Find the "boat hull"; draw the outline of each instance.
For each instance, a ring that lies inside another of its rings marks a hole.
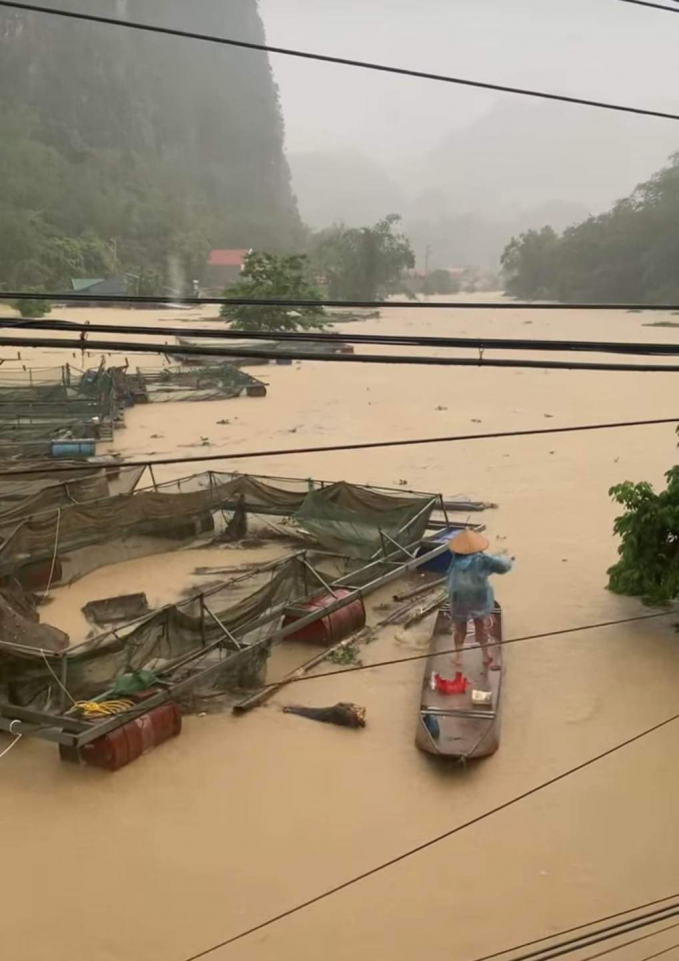
[[[496,752],[500,743],[501,720],[500,716],[502,685],[504,670],[502,646],[496,646],[502,639],[502,610],[496,606],[489,638],[489,651],[498,669],[490,670],[483,663],[483,652],[477,645],[473,622],[470,622],[462,659],[462,673],[469,683],[465,693],[445,694],[431,688],[431,678],[435,672],[445,678],[453,678],[455,674],[455,658],[450,652],[454,647],[450,610],[444,607],[438,613],[431,642],[430,655],[426,662],[418,720],[416,743],[421,750],[435,755],[461,759],[483,758]],[[471,696],[474,691],[490,692],[490,702],[477,704]]]

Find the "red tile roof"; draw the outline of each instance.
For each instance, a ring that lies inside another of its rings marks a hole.
[[[245,259],[250,250],[246,249],[216,249],[211,251],[209,261],[209,266],[235,266],[242,267]]]

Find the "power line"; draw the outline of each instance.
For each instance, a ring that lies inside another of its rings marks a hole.
[[[679,9],[673,7],[669,7],[658,3],[652,2],[652,0],[620,0],[618,1],[639,6],[647,7],[655,9],[662,10],[673,13],[679,13]]]
[[[566,929],[560,931],[553,934],[534,939],[496,952],[473,959],[473,961],[490,961],[503,955],[512,953],[537,944],[552,940],[585,928],[601,924],[606,921],[612,920],[674,899],[679,895],[672,895],[649,902]],[[617,929],[634,920],[649,918],[663,913],[673,906],[668,906],[667,908],[631,919],[627,922],[623,922],[604,928],[599,928],[599,933]],[[650,959],[644,959],[644,961],[650,961]]]
[[[135,304],[139,305],[175,307],[192,306],[216,306],[303,307],[312,307],[358,309],[378,309],[385,308],[408,309],[521,310],[545,310],[550,311],[573,310],[656,312],[679,312],[679,304],[594,303],[497,301],[491,302],[394,300],[382,301],[317,300],[266,298],[245,298],[164,296],[114,295],[93,296],[89,294],[13,292],[0,291],[0,300],[33,301],[67,303]]]
[[[679,343],[659,343],[553,340],[522,338],[459,337],[389,334],[356,334],[352,332],[286,331],[259,331],[184,327],[144,326],[72,322],[64,320],[6,321],[0,319],[0,329],[5,328],[59,332],[130,334],[141,336],[171,336],[218,340],[241,342],[245,339],[255,341],[290,343],[368,344],[373,345],[456,348],[482,350],[524,350],[566,352],[573,351],[658,356],[679,356]]]
[[[337,885],[227,939],[185,959],[185,961],[198,961],[217,950],[230,945],[297,913],[422,852],[470,827],[475,825],[550,787],[642,739],[679,720],[679,714],[675,714],[583,762],[537,785],[475,817],[453,828]]]
[[[481,440],[561,434],[599,430],[674,424],[679,423],[679,417],[647,420],[508,431],[499,431],[480,434],[452,435],[435,437],[296,448],[265,450],[235,453],[166,458],[138,461],[113,461],[96,466],[114,466],[118,468],[168,466],[180,464],[216,462],[278,456],[379,449]],[[93,464],[89,462],[81,465],[47,467],[22,470],[0,470],[0,477],[18,477],[36,474],[88,471],[92,470]]]
[[[288,686],[297,683],[350,674],[425,660],[456,654],[456,649],[452,648],[435,652],[434,655],[430,652],[368,664],[354,666],[326,672],[290,678],[264,685],[256,693],[279,687],[283,682]],[[523,642],[564,636],[582,632],[678,615],[679,609],[674,609],[669,611],[635,616],[626,618],[596,623],[570,628],[507,639],[501,641],[489,642],[488,647],[493,648],[501,647]],[[203,700],[215,699],[223,696],[223,692],[203,696]],[[464,651],[476,650],[483,646],[477,644],[466,645]]]
[[[335,363],[463,367],[476,367],[549,370],[576,370],[622,372],[650,372],[679,373],[679,365],[630,363],[626,364],[614,363],[493,358],[487,360],[481,353],[478,358],[446,357],[420,355],[327,353],[299,350],[274,351],[264,349],[235,347],[215,348],[190,345],[181,346],[148,344],[143,342],[120,341],[116,342],[88,340],[83,333],[80,340],[49,338],[38,339],[15,337],[0,337],[0,347],[7,346],[29,348],[49,348],[107,353],[141,353],[164,354],[168,356],[208,356],[273,360],[282,359]]]
[[[125,20],[55,9],[35,4],[16,2],[12,0],[0,0],[1,7],[38,13],[92,23],[187,39],[254,51],[343,66],[480,89],[633,114],[675,120],[679,120],[679,115],[666,112],[522,88],[391,66],[374,62],[327,55],[312,52],[214,36]]]
[[[679,943],[676,943],[667,948],[650,955],[644,957],[641,961],[654,961],[652,960],[668,953],[673,950],[679,948]]]
[[[658,936],[668,931],[679,927],[679,922],[664,928],[630,940],[607,949],[585,957],[582,961],[594,961],[599,958],[603,957],[629,946]],[[568,951],[559,952],[559,954],[551,954],[544,955],[541,961],[547,961],[551,958],[559,956],[560,954],[571,953],[579,948],[575,948]],[[666,919],[675,915],[673,914],[666,914]],[[601,940],[607,940],[617,935],[613,935]],[[658,955],[667,953],[661,950]],[[634,930],[634,928],[629,928],[626,930]],[[650,957],[656,957],[655,954]],[[641,927],[646,925],[638,925]]]
[[[668,905],[666,908],[604,928],[532,952],[514,957],[511,961],[546,961],[576,952],[592,945],[620,937],[639,929],[663,922],[679,914],[679,905]],[[664,928],[633,939],[586,957],[581,961],[591,961],[615,952],[629,946],[662,934],[679,926],[678,922]],[[550,940],[547,938],[539,940]],[[498,952],[503,954],[508,952]]]
[[[656,924],[676,916],[679,912],[679,906],[668,906],[662,917],[641,921],[635,924],[635,919],[631,919],[622,930],[613,933],[605,934],[594,932],[577,939],[572,939],[552,948],[544,948],[539,951],[516,957],[511,961],[528,961],[532,959],[539,961],[550,961],[555,958],[574,953],[592,945],[617,938],[633,931]],[[629,946],[662,934],[679,926],[679,921],[659,930],[640,936],[585,957],[582,961],[591,961],[610,954]]]

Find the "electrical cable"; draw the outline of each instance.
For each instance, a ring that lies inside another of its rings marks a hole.
[[[394,866],[475,825],[550,787],[679,720],[679,714],[675,714],[577,765],[547,780],[444,832],[327,890],[273,916],[227,939],[185,959],[185,961],[197,961],[222,948],[228,946],[295,914],[387,869]]]
[[[167,466],[181,464],[214,462],[307,454],[379,449],[482,440],[562,434],[600,430],[675,424],[679,423],[679,417],[633,421],[507,431],[396,440],[320,446],[251,451],[186,457],[159,458],[154,460],[129,461],[113,460],[94,464],[90,462],[68,466],[43,467],[21,470],[0,470],[0,477],[10,477],[15,478],[39,474],[77,473],[81,471],[92,471],[93,467],[106,467],[125,468]]]
[[[580,351],[658,356],[679,356],[679,343],[659,343],[553,340],[521,338],[457,337],[389,334],[359,334],[339,332],[299,331],[254,331],[175,327],[156,327],[125,325],[80,323],[60,320],[7,322],[0,319],[0,329],[4,328],[79,333],[131,334],[141,336],[163,336],[194,337],[198,339],[224,340],[227,348],[229,340],[244,340],[287,343],[369,344],[376,345],[453,348],[489,350]]]
[[[679,614],[679,609],[664,612],[642,615],[604,622],[519,637],[496,642],[490,647],[498,647],[522,642],[562,636],[598,629],[672,616]],[[429,653],[367,664],[326,672],[287,679],[265,685],[258,689],[255,694],[282,686],[287,686],[305,681],[309,681],[349,674],[423,660],[433,656]],[[232,653],[235,657],[258,646],[268,644],[268,637],[241,651]],[[224,696],[224,691],[200,696],[200,700],[213,700]],[[434,656],[438,657],[456,653],[454,649],[438,651]],[[138,714],[142,703],[130,711],[124,711],[120,714]],[[475,650],[479,645],[468,645],[465,650]]]
[[[584,923],[535,939],[473,959],[473,961],[490,961],[507,954],[513,953],[546,941],[550,941],[583,929],[636,912],[679,897],[678,894],[658,899]],[[622,922],[603,928],[599,928],[599,933],[620,928],[629,922]],[[653,917],[662,912],[662,908],[660,911],[651,912],[634,919],[629,919],[630,921]],[[580,939],[572,939],[574,943]],[[643,959],[643,961],[650,961],[650,959]]]
[[[336,670],[290,678],[264,685],[255,693],[277,688],[283,683],[287,686],[298,683],[349,674],[436,658],[457,653],[454,647],[446,650],[437,651],[434,655],[430,652],[368,664],[347,667]],[[577,633],[649,620],[679,615],[679,608],[664,612],[642,615],[570,628],[507,639],[488,643],[488,648],[494,648],[506,646],[522,642],[564,636]],[[204,696],[200,700],[208,700],[224,696],[222,692]],[[464,651],[477,650],[482,646],[478,644],[465,645]]]
[[[654,9],[662,10],[673,13],[679,13],[679,9],[671,7],[654,2],[651,0],[617,0],[621,2]]]
[[[170,356],[204,356],[274,360],[301,360],[333,363],[468,367],[555,370],[578,370],[620,372],[651,372],[674,373],[679,372],[679,366],[669,364],[615,363],[494,358],[486,359],[481,352],[477,358],[447,357],[421,355],[324,353],[300,350],[288,350],[276,351],[255,348],[158,345],[141,342],[116,341],[90,341],[82,332],[81,339],[71,340],[52,338],[36,339],[15,337],[0,337],[0,347],[41,348],[75,351],[79,350],[100,353],[149,353]]]
[[[641,961],[652,961],[657,958],[666,954],[675,949],[679,948],[679,943],[675,943],[667,948],[650,955],[644,957]]]
[[[667,931],[675,929],[679,926],[679,922],[664,928],[627,941],[591,955],[585,957],[580,961],[594,961],[599,958],[603,957],[630,946],[660,935]],[[541,957],[540,961],[549,961],[549,959],[573,952],[580,949],[577,947],[551,954],[546,954]],[[601,940],[607,940],[618,935],[613,935]],[[674,914],[667,914],[665,917],[669,918]],[[634,930],[634,928],[629,928],[626,930]]]
[[[349,67],[434,81],[443,83],[589,107],[665,119],[679,120],[679,115],[671,113],[601,101],[558,94],[542,91],[468,79],[398,67],[372,62],[238,40],[131,21],[51,8],[36,4],[17,2],[13,0],[0,0],[0,7],[44,14],[79,21],[187,39],[248,50]]]
[[[105,295],[17,292],[0,291],[0,300],[34,300],[43,302],[101,304],[132,304],[181,308],[185,306],[250,306],[273,307],[312,307],[356,309],[451,309],[474,310],[513,310],[580,311],[679,312],[679,304],[594,303],[497,301],[491,302],[394,300],[384,301],[308,300],[270,298],[242,298],[169,296]]]
[[[653,925],[676,916],[679,912],[679,906],[668,906],[662,917],[641,921],[635,924],[633,919],[624,924],[624,929],[611,933],[592,932],[579,938],[571,939],[553,947],[547,947],[531,953],[515,957],[510,961],[547,961],[570,954],[595,944],[615,939],[633,931]],[[679,927],[679,921],[658,931],[654,931],[606,949],[585,957],[581,961],[591,961],[610,954],[629,946],[659,935],[667,931]]]

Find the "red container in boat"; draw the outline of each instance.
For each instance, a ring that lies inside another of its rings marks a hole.
[[[123,725],[115,730],[92,742],[81,749],[82,760],[91,766],[110,771],[117,771],[153,748],[181,732],[182,721],[180,712],[175,704],[164,704]]]
[[[322,617],[287,636],[289,640],[327,646],[338,642],[365,626],[366,615],[363,600],[360,596],[347,605]],[[335,593],[322,596],[300,606],[299,613],[287,614],[284,619],[283,626],[287,626],[309,614],[324,608],[343,598],[347,597],[353,593],[350,589],[338,589]]]

